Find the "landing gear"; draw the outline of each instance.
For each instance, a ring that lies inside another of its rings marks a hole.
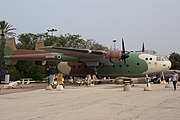
[[[146,81],[146,86],[144,87],[144,91],[151,91],[152,89],[151,90],[151,85],[149,81],[152,79],[149,77],[148,78],[148,74],[146,74],[145,83]]]
[[[152,82],[155,84],[160,84],[161,83],[161,79],[162,77],[160,73],[159,75],[157,75],[149,81]]]
[[[164,76],[164,72],[162,72],[162,80],[160,84],[162,85],[166,85],[165,77]]]

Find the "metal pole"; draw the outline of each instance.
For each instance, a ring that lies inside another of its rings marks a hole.
[[[116,44],[116,39],[113,40],[114,46],[114,51],[116,49],[115,42]]]

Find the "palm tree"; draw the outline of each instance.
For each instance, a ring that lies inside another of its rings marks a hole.
[[[4,47],[5,43],[5,39],[6,35],[13,34],[15,33],[11,32],[9,31],[16,30],[16,28],[12,28],[12,24],[11,26],[8,22],[4,21],[0,21],[0,29],[1,43],[1,47],[3,47]],[[1,48],[1,49],[2,49],[3,48]],[[1,50],[1,52],[2,52],[2,51]]]
[[[0,21],[0,38],[1,36],[0,43],[0,82],[3,77],[5,69],[5,63],[3,58],[4,54],[4,50],[5,44],[6,35],[13,34],[15,33],[11,32],[11,31],[16,29],[17,28],[12,28],[12,25],[11,25],[7,22],[3,20],[4,21]]]

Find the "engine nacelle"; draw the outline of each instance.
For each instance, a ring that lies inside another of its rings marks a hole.
[[[113,50],[114,51],[105,51],[105,57],[111,59],[121,59],[122,57],[122,52],[121,51],[117,51]]]

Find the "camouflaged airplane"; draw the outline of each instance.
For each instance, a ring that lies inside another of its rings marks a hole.
[[[15,43],[13,39],[8,39],[10,40],[6,40],[5,49],[5,56],[4,56],[6,64],[16,64],[17,60],[29,60],[40,61],[44,64],[48,61],[57,61],[61,62],[58,65],[58,70],[64,74],[74,76],[85,76],[89,74],[93,75],[97,75],[99,77],[114,77],[121,76],[136,77],[149,75],[153,75],[161,73],[162,71],[166,71],[171,68],[171,63],[166,57],[162,57],[154,54],[150,54],[150,53],[144,51],[144,44],[141,52],[126,52],[125,49],[124,42],[122,39],[122,51],[112,50],[105,50],[103,51],[97,50],[81,49],[69,48],[50,46],[45,46],[44,48],[42,44],[38,45],[40,46],[42,50],[24,50],[16,49]]]

